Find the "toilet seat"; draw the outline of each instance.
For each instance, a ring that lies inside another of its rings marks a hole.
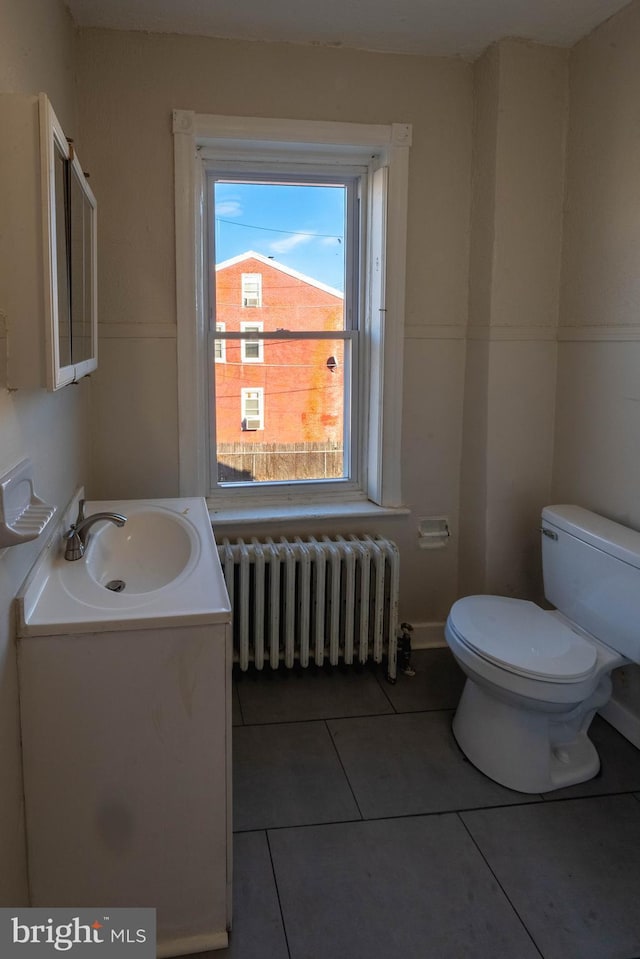
[[[597,659],[596,648],[550,613],[527,601],[495,596],[469,596],[454,603],[449,615],[448,625],[460,642],[482,658],[507,671],[525,677],[554,683],[577,683],[589,677],[595,670]]]

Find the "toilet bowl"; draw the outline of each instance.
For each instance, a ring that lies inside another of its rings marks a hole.
[[[445,626],[446,641],[467,678],[453,722],[454,737],[469,760],[490,778],[503,785],[525,793],[541,793],[587,780],[597,774],[600,766],[598,754],[587,733],[594,714],[611,697],[611,669],[638,658],[640,643],[640,602],[640,534],[577,507],[547,507],[543,513],[543,564],[546,596],[559,608],[547,611],[529,601],[496,596],[468,596],[454,603]]]
[[[468,678],[453,722],[454,737],[467,757],[490,778],[512,789],[530,793],[544,792],[591,778],[599,771],[599,758],[586,732],[596,709],[608,701],[611,693],[610,670],[625,661],[621,656],[594,639],[578,633],[556,615],[529,602],[494,596],[471,596],[458,601],[449,614],[445,630],[448,645]]]

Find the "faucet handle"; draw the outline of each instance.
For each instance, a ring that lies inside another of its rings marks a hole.
[[[77,525],[84,520],[85,516],[84,515],[85,498],[79,499],[78,510],[78,514],[74,525]]]
[[[66,546],[64,556],[64,560],[73,561],[80,559],[84,555],[85,547],[77,530],[75,523],[63,534],[66,541]]]

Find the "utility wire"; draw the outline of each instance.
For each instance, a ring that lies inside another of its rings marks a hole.
[[[341,243],[343,240],[343,235],[331,234],[325,234],[313,232],[297,231],[292,231],[253,225],[240,222],[219,217],[215,217],[216,222],[229,224],[235,226],[283,234],[336,239]]]

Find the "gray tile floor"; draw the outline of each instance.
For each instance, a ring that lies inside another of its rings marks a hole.
[[[591,782],[546,795],[526,796],[495,785],[464,759],[451,735],[450,724],[463,680],[447,649],[414,652],[415,677],[401,676],[393,687],[376,671],[245,675],[236,683],[234,707],[234,923],[229,950],[206,955],[217,959],[533,959],[640,959],[640,753],[599,717],[591,729],[602,759],[602,773]]]

